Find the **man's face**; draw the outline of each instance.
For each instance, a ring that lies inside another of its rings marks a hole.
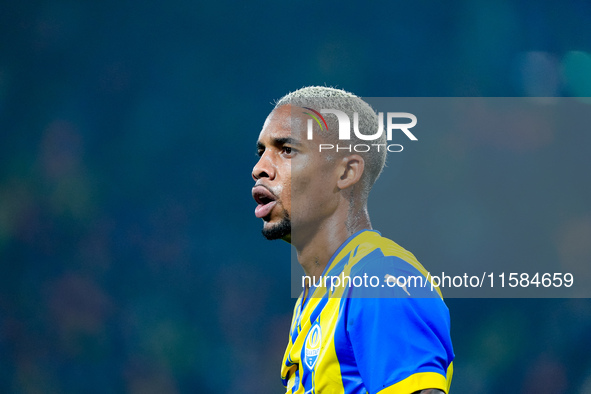
[[[267,118],[258,139],[257,148],[260,159],[253,169],[252,175],[256,183],[252,190],[253,197],[258,204],[255,210],[255,215],[264,220],[263,235],[269,239],[283,239],[291,243],[292,226],[296,231],[308,231],[310,226],[318,225],[325,216],[330,214],[336,207],[337,197],[336,191],[335,166],[318,151],[318,142],[307,140],[305,132],[307,118],[299,108],[286,105],[274,110]]]

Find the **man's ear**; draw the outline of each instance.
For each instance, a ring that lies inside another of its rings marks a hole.
[[[337,168],[339,178],[337,181],[337,187],[342,190],[342,189],[346,189],[354,185],[359,182],[364,171],[364,167],[365,163],[363,158],[360,155],[354,154],[342,158]]]

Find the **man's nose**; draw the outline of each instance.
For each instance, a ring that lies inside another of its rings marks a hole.
[[[252,172],[252,176],[255,181],[261,178],[268,178],[273,179],[275,175],[275,168],[268,155],[264,153],[260,158],[256,165],[254,167]]]

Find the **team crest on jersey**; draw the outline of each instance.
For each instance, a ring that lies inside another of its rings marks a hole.
[[[304,360],[307,367],[311,370],[314,368],[320,352],[322,339],[321,328],[319,323],[315,322],[311,328],[306,338],[304,351],[305,353],[305,358]]]

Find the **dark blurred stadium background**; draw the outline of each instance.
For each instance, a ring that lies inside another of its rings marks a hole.
[[[322,84],[344,88],[363,96],[591,96],[591,3],[580,0],[560,3],[537,1],[388,2],[311,2],[81,1],[3,1],[0,13],[0,393],[280,393],[279,368],[294,300],[289,297],[288,245],[263,241],[250,192],[255,140],[273,100],[303,85]],[[485,300],[449,299],[457,360],[452,393],[591,393],[591,300]],[[587,195],[573,195],[573,204],[587,209],[567,221],[556,236],[555,255],[591,263],[591,223]],[[428,178],[415,183],[419,192],[435,180]],[[425,230],[437,239],[447,228]],[[405,201],[418,210],[426,201]],[[568,168],[555,163],[568,178]]]

